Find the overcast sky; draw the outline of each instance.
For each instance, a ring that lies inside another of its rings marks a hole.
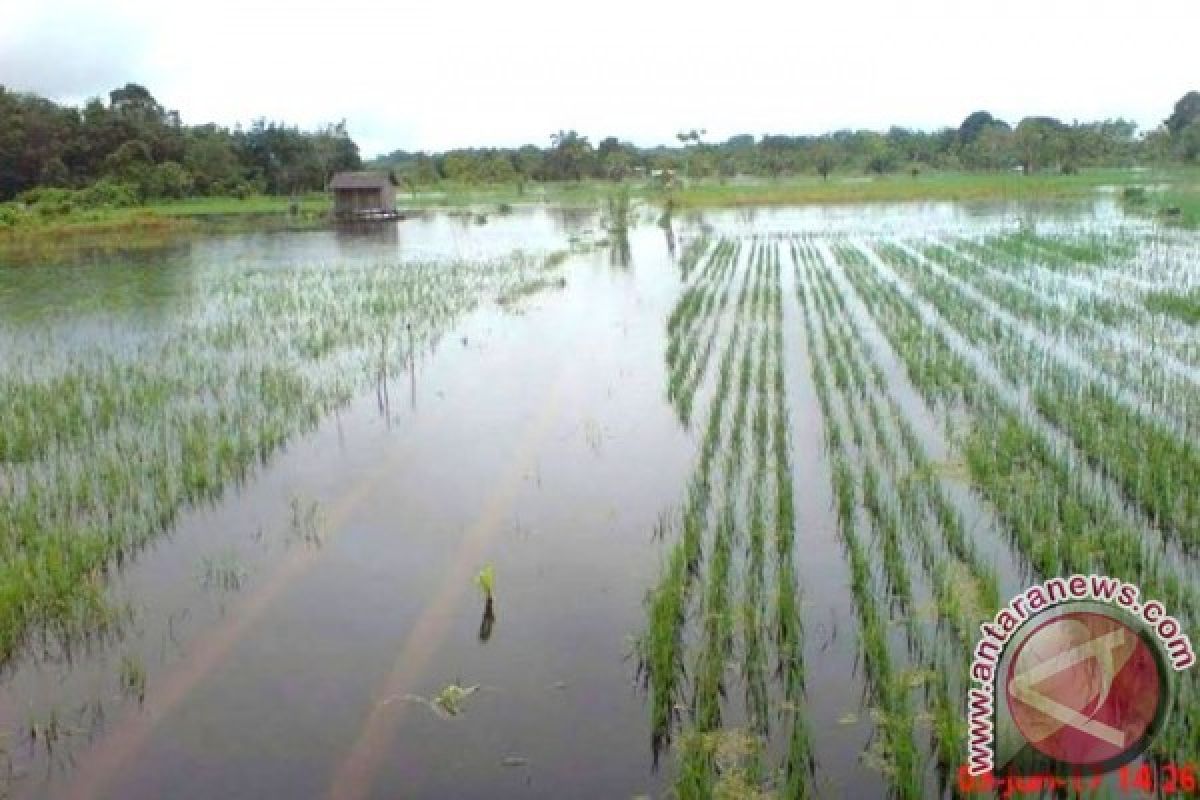
[[[151,0],[0,0],[0,84],[78,103],[128,82],[143,83],[167,108],[178,109],[187,123],[236,123],[263,116],[309,126],[344,118],[366,156],[399,148],[437,150],[472,145],[547,144],[551,131],[574,128],[596,141],[609,134],[643,145],[671,142],[680,129],[705,128],[711,141],[739,133],[817,133],[840,128],[942,127],[981,107],[1012,122],[1031,114],[1086,120],[1125,115],[1147,129],[1161,122],[1184,91],[1200,88],[1199,0],[855,0],[709,3],[648,0],[484,0],[406,2],[214,0],[180,4]]]

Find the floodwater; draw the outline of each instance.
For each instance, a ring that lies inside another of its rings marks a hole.
[[[114,575],[108,594],[131,609],[126,623],[106,637],[70,647],[34,643],[7,667],[0,685],[0,761],[4,790],[18,797],[119,798],[615,797],[660,796],[671,786],[670,758],[655,767],[646,694],[638,679],[634,641],[645,625],[644,595],[658,578],[666,547],[653,536],[656,522],[683,498],[702,432],[682,428],[666,395],[666,320],[681,291],[676,252],[702,229],[733,234],[818,231],[839,233],[1016,228],[1026,212],[1018,208],[928,205],[726,211],[676,217],[673,238],[651,223],[631,230],[628,263],[586,243],[600,225],[592,210],[531,208],[486,218],[436,213],[368,230],[222,235],[129,254],[89,254],[54,265],[0,269],[0,320],[11,337],[0,345],[0,359],[18,357],[24,340],[57,341],[65,351],[105,338],[115,347],[158,333],[201,301],[198,276],[254,268],[408,259],[478,259],[570,248],[565,287],[547,289],[508,309],[486,302],[462,319],[406,371],[340,409],[210,506],[194,508]],[[862,687],[841,547],[836,538],[821,433],[798,316],[789,302],[785,331],[798,530],[807,547],[796,572],[804,588],[805,654],[820,786],[831,796],[879,795],[884,784],[857,756],[869,734]],[[432,700],[449,684],[473,688],[456,717],[435,713]],[[473,576],[489,562],[496,573],[494,619],[487,620]],[[1117,212],[1109,201],[1054,218],[1103,225]],[[143,665],[144,687],[121,686],[129,664]]]

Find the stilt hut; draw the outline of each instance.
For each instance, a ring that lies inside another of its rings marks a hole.
[[[333,209],[335,217],[339,219],[388,218],[396,216],[395,201],[396,194],[394,182],[387,173],[366,171],[368,172],[340,172],[335,174],[328,185],[333,194]]]

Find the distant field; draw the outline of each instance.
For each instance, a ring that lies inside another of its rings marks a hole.
[[[1165,209],[1178,209],[1166,219],[1188,226],[1200,225],[1200,168],[1096,169],[1073,175],[1045,174],[940,172],[870,176],[854,173],[833,174],[827,181],[815,175],[790,176],[776,180],[751,178],[699,180],[668,188],[644,179],[619,183],[595,180],[524,184],[470,185],[445,182],[413,192],[398,189],[397,204],[402,209],[483,207],[535,203],[595,207],[620,188],[651,203],[671,203],[678,208],[715,208],[832,203],[967,201],[1022,201],[1082,196],[1104,188],[1161,187],[1163,191],[1151,191],[1142,207],[1149,213],[1164,213]],[[299,197],[295,215],[290,214],[292,199],[284,196],[200,197],[156,202],[134,208],[81,210],[49,216],[28,212],[14,224],[0,225],[0,246],[54,244],[64,237],[161,237],[203,230],[236,230],[248,228],[310,228],[325,224],[331,198],[319,192]]]
[[[778,179],[745,178],[696,180],[675,188],[666,188],[643,179],[620,184],[602,181],[561,182],[527,185],[522,193],[515,185],[481,186],[443,183],[436,187],[398,193],[398,205],[425,208],[531,202],[590,203],[604,198],[618,186],[626,186],[634,195],[659,202],[669,198],[679,207],[700,208],[828,203],[998,200],[1024,200],[1081,196],[1102,188],[1169,184],[1172,188],[1200,185],[1200,170],[1174,168],[1170,169],[1093,169],[1073,175],[1047,174],[939,172],[869,176],[858,173],[838,173],[825,180],[815,175],[790,176]]]

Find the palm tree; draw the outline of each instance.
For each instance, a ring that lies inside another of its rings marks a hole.
[[[689,131],[677,133],[676,138],[680,141],[684,148],[685,170],[686,177],[691,178],[690,159],[687,148],[689,143],[695,144],[698,149],[702,143],[701,137],[707,133],[705,129],[693,129]]]

